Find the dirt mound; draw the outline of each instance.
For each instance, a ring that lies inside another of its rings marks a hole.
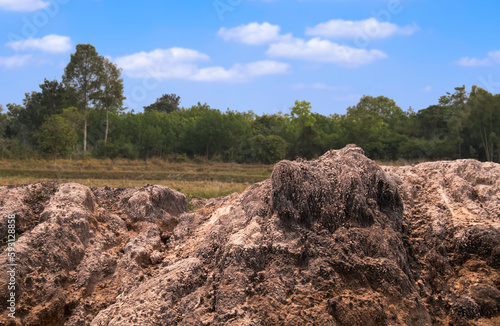
[[[451,162],[435,162],[403,167],[385,167],[386,172],[395,180],[405,203],[404,218],[407,231],[408,244],[407,248],[411,255],[412,270],[418,283],[421,295],[426,301],[429,312],[437,323],[446,324],[450,322],[456,325],[500,325],[500,165],[488,162],[484,164],[474,160],[459,160]]]
[[[182,325],[494,325],[500,323],[500,200],[500,165],[470,161],[440,162],[398,168],[380,167],[364,156],[360,148],[349,146],[341,150],[329,152],[314,161],[284,161],[277,164],[270,179],[252,186],[242,193],[206,201],[195,212],[188,212],[186,200],[182,194],[161,186],[126,189],[110,188],[89,188],[75,184],[38,185],[0,188],[1,229],[6,231],[8,214],[15,213],[23,232],[16,243],[16,319],[9,318],[5,310],[0,316],[0,325]],[[0,277],[0,302],[8,302],[7,277]],[[0,256],[0,266],[6,269],[8,256],[7,249]],[[46,196],[33,196],[36,187],[46,189]]]

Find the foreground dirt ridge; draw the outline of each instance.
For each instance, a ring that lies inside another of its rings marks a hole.
[[[362,149],[351,145],[341,150],[331,151],[314,161],[282,161],[276,165],[270,179],[254,185],[242,193],[198,203],[196,210],[189,212],[185,196],[162,185],[133,188],[91,188],[71,183],[42,182],[32,185],[0,188],[0,228],[3,236],[7,234],[9,214],[16,214],[16,302],[15,319],[8,317],[7,301],[10,297],[8,270],[8,252],[3,245],[0,257],[0,325],[500,325],[500,165],[469,160],[427,163],[403,167],[380,167],[364,156]]]

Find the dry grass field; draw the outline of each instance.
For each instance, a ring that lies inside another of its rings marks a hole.
[[[86,185],[90,187],[129,187],[144,186],[150,184],[164,185],[184,193],[189,198],[210,198],[222,196],[235,192],[241,192],[249,186],[268,178],[271,174],[274,165],[225,163],[208,161],[192,162],[175,162],[154,158],[145,160],[111,159],[96,159],[74,160],[63,159],[57,160],[55,164],[52,160],[36,159],[21,160],[7,159],[0,160],[0,185],[17,185],[33,183],[43,180],[56,180],[64,182],[74,182]],[[401,160],[397,161],[376,161],[378,165],[400,166],[410,164],[408,161]]]
[[[0,185],[16,185],[32,183],[42,180],[56,180],[66,182],[74,182],[93,187],[127,187],[144,186],[148,184],[155,184],[164,185],[184,193],[189,197],[210,198],[226,195],[235,192],[240,192],[250,185],[268,178],[272,171],[273,165],[243,164],[211,162],[190,163],[178,163],[160,159],[138,160],[115,159],[59,160],[55,163],[51,160],[0,160]]]

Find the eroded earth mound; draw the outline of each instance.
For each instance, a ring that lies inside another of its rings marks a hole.
[[[360,148],[351,145],[341,150],[331,151],[314,161],[282,161],[275,166],[271,178],[248,188],[245,192],[206,201],[190,213],[184,195],[163,186],[150,186],[129,189],[109,188],[92,188],[70,183],[43,182],[32,185],[0,188],[0,231],[7,235],[9,214],[16,214],[16,304],[15,319],[8,317],[8,251],[3,244],[0,259],[0,325],[357,325],[500,325],[500,165],[469,160],[427,163],[403,167],[381,167],[365,157]]]

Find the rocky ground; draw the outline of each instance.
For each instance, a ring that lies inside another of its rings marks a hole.
[[[380,167],[364,156],[360,148],[350,146],[338,151],[331,151],[314,161],[284,161],[277,164],[270,179],[250,187],[243,193],[196,203],[196,210],[189,212],[185,196],[161,185],[136,188],[92,188],[70,183],[42,182],[31,185],[0,188],[0,232],[7,235],[9,214],[16,214],[16,230],[19,237],[16,243],[16,319],[8,318],[7,302],[9,298],[8,251],[3,244],[0,259],[0,325],[357,325],[500,325],[500,165],[469,160],[427,163],[403,167]]]

